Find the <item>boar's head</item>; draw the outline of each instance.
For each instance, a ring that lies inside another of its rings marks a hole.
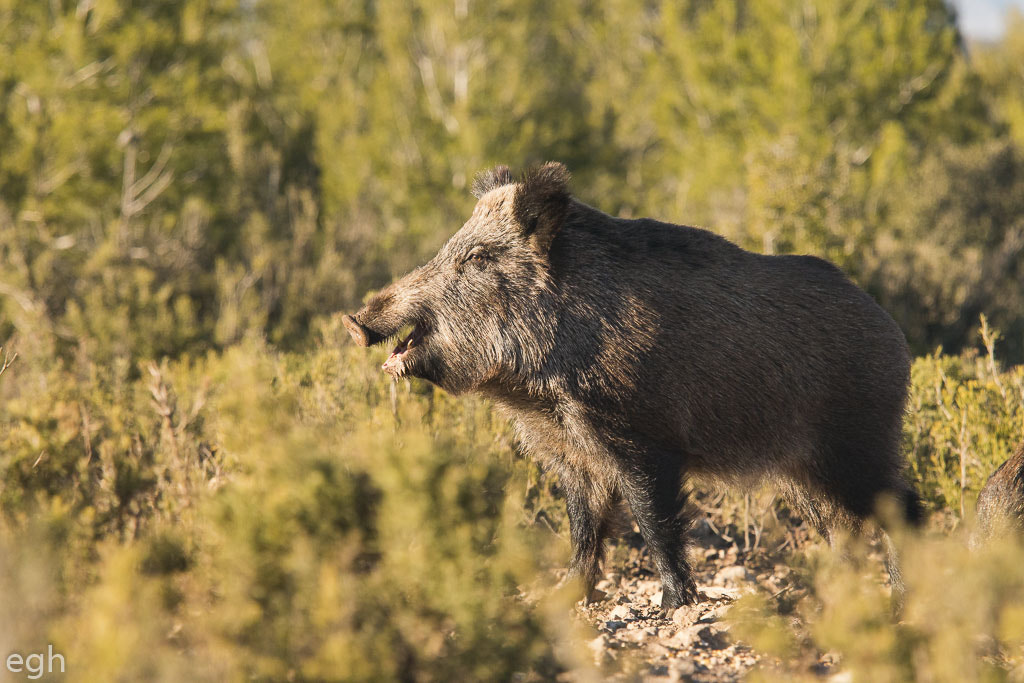
[[[469,220],[453,235],[432,260],[380,291],[357,314],[343,317],[343,323],[359,346],[369,346],[387,341],[412,328],[405,337],[400,339],[382,369],[394,376],[416,376],[430,381],[454,394],[475,389],[489,381],[513,381],[538,368],[551,345],[555,321],[550,299],[549,249],[569,211],[568,171],[559,163],[548,163],[529,171],[518,181],[511,176],[507,167],[500,166],[477,177],[473,190],[479,200]]]

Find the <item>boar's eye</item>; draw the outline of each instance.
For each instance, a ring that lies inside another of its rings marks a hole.
[[[472,250],[469,253],[466,257],[464,262],[473,264],[478,266],[482,266],[492,259],[488,251],[482,247],[477,247]]]

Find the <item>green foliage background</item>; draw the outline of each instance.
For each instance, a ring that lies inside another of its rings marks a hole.
[[[184,0],[0,0],[0,342],[19,357],[0,378],[0,654],[54,642],[78,680],[326,680],[548,678],[563,670],[585,672],[566,597],[528,604],[517,590],[565,559],[566,543],[534,524],[540,518],[561,529],[561,511],[548,482],[518,457],[508,429],[481,401],[454,400],[423,384],[388,388],[371,354],[350,350],[333,317],[358,305],[362,296],[430,255],[470,212],[472,175],[495,162],[522,166],[554,158],[569,165],[578,197],[610,213],[708,226],[755,251],[815,253],[835,261],[897,318],[918,355],[905,442],[922,494],[957,525],[985,479],[1024,433],[1024,313],[1024,19],[1016,15],[999,44],[966,46],[942,0],[583,2]],[[894,648],[894,671],[908,673],[940,637],[926,633]],[[1021,617],[1005,586],[981,594]],[[1017,633],[999,619],[978,627]],[[923,550],[923,557],[947,558],[949,549]]]

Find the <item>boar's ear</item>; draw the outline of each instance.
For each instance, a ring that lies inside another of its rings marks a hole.
[[[517,189],[514,204],[515,217],[522,226],[536,251],[541,254],[546,254],[554,238],[564,222],[569,207],[570,197],[568,186],[569,174],[565,166],[557,162],[548,162],[527,172]]]
[[[472,187],[472,193],[477,199],[481,198],[491,190],[514,183],[514,180],[508,166],[504,165],[498,165],[491,169],[477,174]]]

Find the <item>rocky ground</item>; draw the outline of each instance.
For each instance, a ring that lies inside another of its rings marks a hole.
[[[839,653],[820,650],[821,633],[837,626],[822,618],[823,595],[813,595],[813,576],[829,571],[830,559],[838,559],[837,566],[883,588],[888,579],[880,541],[868,544],[866,557],[859,548],[834,551],[808,525],[770,498],[729,499],[704,497],[699,500],[703,514],[690,535],[693,542],[690,554],[700,599],[696,605],[679,608],[669,615],[660,614],[661,584],[636,525],[610,543],[604,566],[606,572],[589,604],[576,603],[577,619],[587,627],[589,652],[597,671],[582,665],[558,677],[568,683],[608,680],[617,682],[734,681],[757,677],[770,680],[816,679],[836,683],[853,680],[852,668],[871,662],[874,645],[891,648],[893,643],[871,634],[871,620],[838,624],[839,630],[861,623],[872,642],[861,639],[857,658],[844,663]],[[1002,644],[988,636],[976,638],[975,651],[993,680],[1024,681],[1024,648],[1012,641]],[[565,576],[565,569],[558,569],[533,588],[524,588],[521,597],[534,603],[542,599],[544,587]],[[953,531],[953,517],[932,515],[928,529],[944,536]],[[916,623],[904,635],[908,638],[928,637],[930,624]],[[879,670],[891,678],[894,672],[882,666]],[[953,651],[950,661],[956,663],[960,650]]]
[[[794,551],[822,541],[802,525],[785,527],[784,537],[767,544],[762,538],[737,537],[715,526],[711,518],[705,518],[695,528],[692,554],[701,600],[697,605],[679,608],[667,618],[660,615],[660,583],[641,538],[635,530],[619,539],[610,549],[606,576],[598,585],[597,600],[587,605],[578,602],[579,615],[599,634],[589,644],[596,664],[618,681],[739,681],[754,667],[773,668],[778,664],[769,656],[752,648],[733,633],[733,620],[729,615],[739,597],[756,591],[776,603],[783,615],[808,591],[791,565]],[[828,653],[816,653],[801,666],[825,678],[837,673],[836,659]],[[800,625],[795,614],[790,620],[795,632],[799,632]]]

